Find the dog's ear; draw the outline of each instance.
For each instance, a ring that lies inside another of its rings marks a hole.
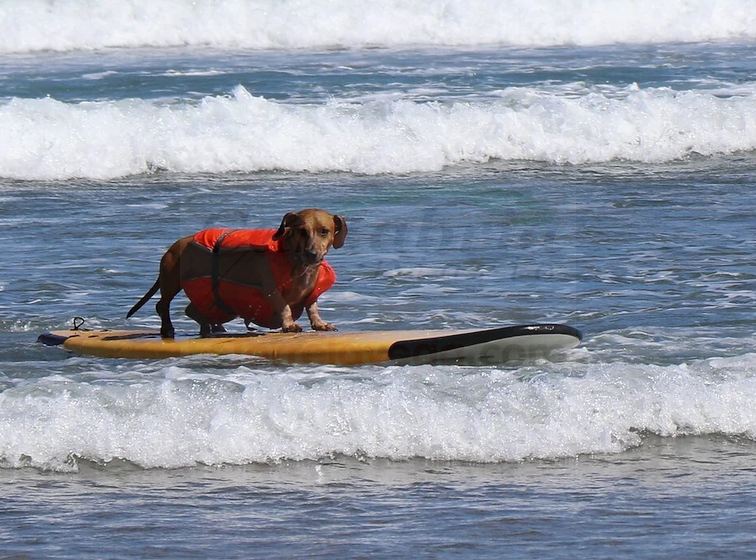
[[[346,220],[339,215],[335,215],[333,219],[334,219],[335,229],[335,234],[334,238],[333,247],[337,249],[341,248],[344,244],[348,229],[347,227]]]
[[[276,241],[283,237],[287,231],[291,228],[296,226],[301,225],[302,220],[298,214],[293,212],[289,212],[284,216],[280,225],[278,229],[274,234],[272,238],[275,242]]]

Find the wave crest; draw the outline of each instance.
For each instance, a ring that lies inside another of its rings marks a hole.
[[[513,0],[505,3],[497,0],[374,0],[366,3],[349,0],[196,0],[190,3],[183,0],[71,0],[63,3],[52,0],[28,0],[0,4],[0,53],[83,50],[109,48],[189,46],[264,49],[357,47],[384,47],[499,44],[531,46],[584,45],[756,39],[756,13],[750,0],[634,0]]]
[[[523,160],[576,164],[614,161],[665,162],[696,155],[709,156],[756,150],[756,93],[725,98],[704,92],[678,92],[665,88],[641,90],[635,87],[610,95],[594,92],[575,98],[528,88],[503,90],[497,99],[421,103],[408,100],[373,101],[358,103],[331,101],[321,105],[287,104],[252,96],[240,85],[231,96],[207,97],[200,102],[168,105],[142,99],[69,104],[51,99],[14,99],[0,107],[0,169],[6,178],[48,180],[74,178],[107,179],[162,170],[195,173],[252,172],[274,170],[374,174],[436,171],[451,165],[492,160]]]
[[[223,375],[200,373],[176,366],[164,368],[161,379],[140,377],[106,385],[56,376],[18,384],[0,394],[0,427],[14,427],[0,430],[0,467],[33,466],[58,470],[76,469],[80,458],[105,464],[120,458],[146,468],[171,468],[205,464],[240,464],[319,459],[335,455],[381,457],[399,461],[416,457],[445,461],[503,462],[570,457],[588,453],[618,453],[643,443],[643,433],[665,436],[718,434],[756,439],[753,366],[756,356],[749,355],[668,366],[618,363],[587,365],[568,363],[550,369],[526,368],[519,371],[461,369],[450,367],[386,368],[345,376],[327,369],[273,375],[240,368]]]

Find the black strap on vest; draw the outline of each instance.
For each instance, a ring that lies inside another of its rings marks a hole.
[[[222,244],[225,238],[236,230],[227,230],[219,236],[213,247],[212,254],[213,252],[211,270],[212,291],[215,299],[215,305],[225,313],[236,316],[239,314],[223,301],[220,295],[219,288],[219,283],[221,279],[219,275],[220,261],[220,252]]]

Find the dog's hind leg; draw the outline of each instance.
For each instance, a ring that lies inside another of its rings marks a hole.
[[[161,290],[161,296],[156,305],[156,310],[161,319],[161,324],[160,333],[162,338],[175,338],[175,331],[170,316],[170,303],[173,298],[179,291],[174,292]]]
[[[162,338],[175,338],[175,331],[170,316],[170,304],[174,297],[182,290],[177,264],[178,259],[169,250],[163,257],[161,261],[159,281],[160,285],[160,298],[156,305],[156,310],[161,320],[161,324],[160,333]]]

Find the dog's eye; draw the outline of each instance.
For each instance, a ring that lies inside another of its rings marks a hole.
[[[330,233],[331,232],[327,229],[325,228],[320,230],[320,235],[323,237],[327,237]]]

